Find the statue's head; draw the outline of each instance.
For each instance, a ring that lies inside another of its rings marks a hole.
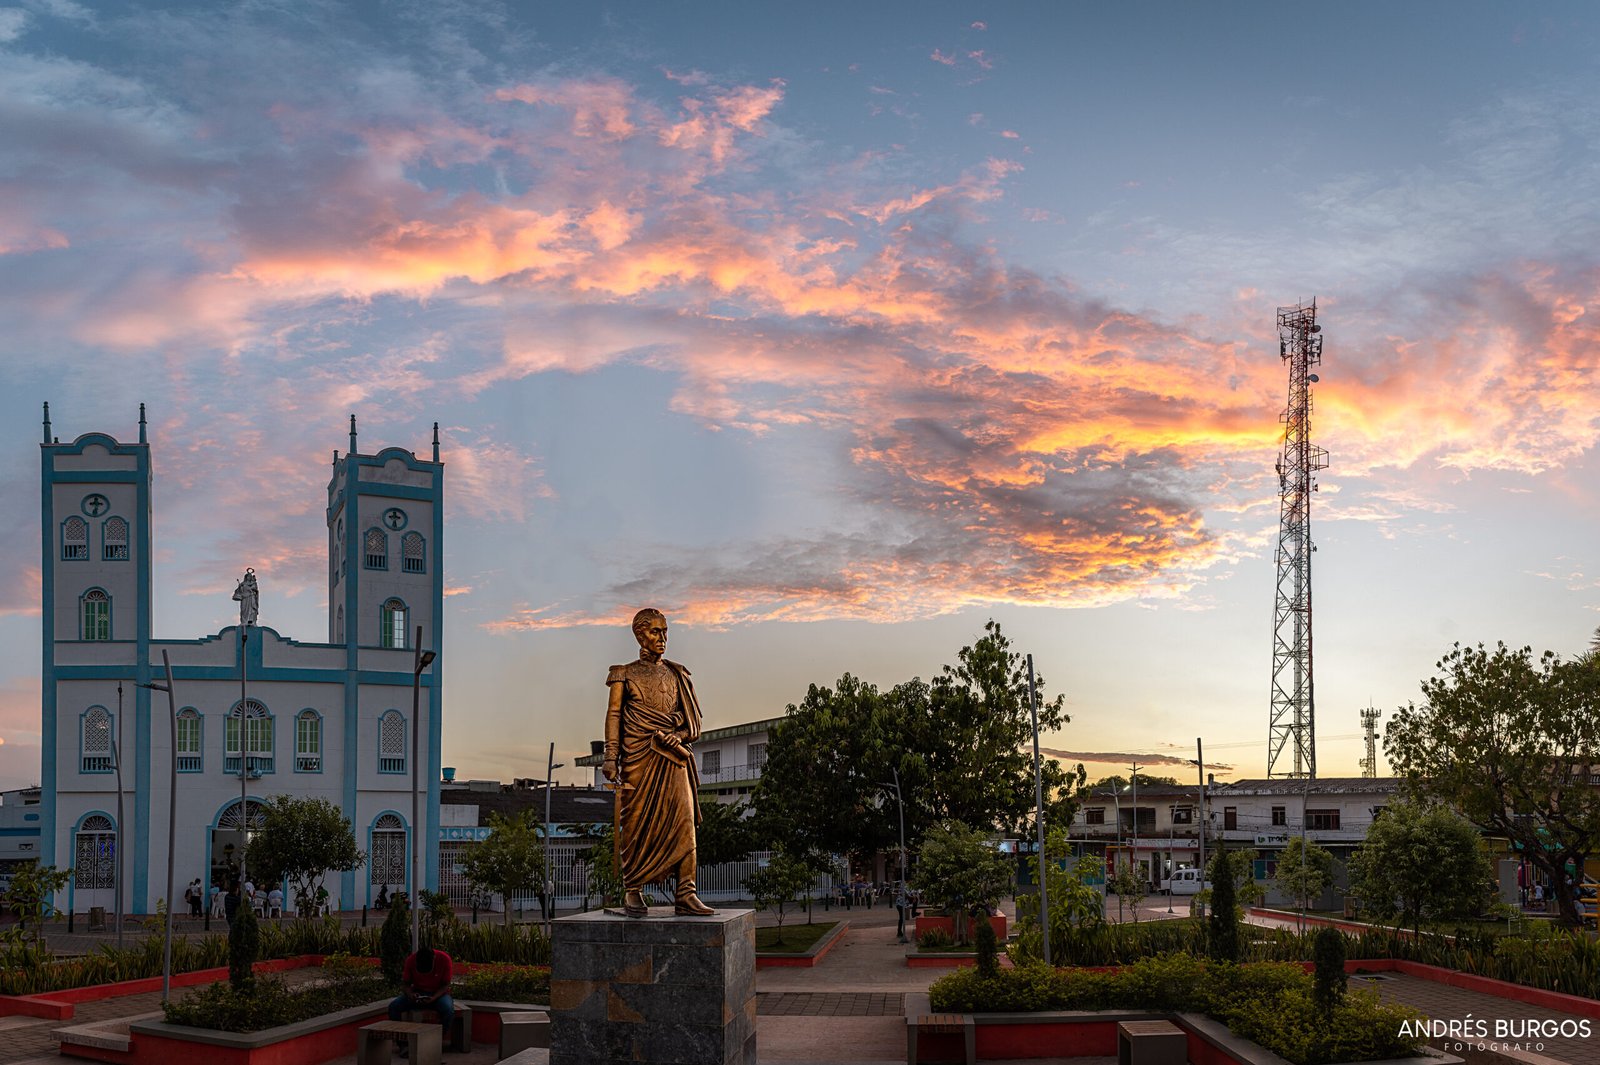
[[[641,648],[657,655],[664,654],[666,648],[668,627],[666,618],[660,610],[653,608],[644,608],[633,617],[632,630]]]

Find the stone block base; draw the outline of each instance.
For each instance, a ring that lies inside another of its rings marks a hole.
[[[551,990],[550,1065],[618,1065],[645,1062],[661,1065],[756,1065],[754,912],[730,909],[708,917],[679,917],[657,910],[648,918],[629,918],[608,912],[571,915],[553,923]]]

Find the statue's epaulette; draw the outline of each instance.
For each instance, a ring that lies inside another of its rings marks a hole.
[[[611,665],[605,684],[609,685],[624,682],[626,678],[626,674],[630,664]]]

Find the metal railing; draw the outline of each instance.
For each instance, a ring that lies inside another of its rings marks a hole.
[[[710,770],[700,770],[700,781],[701,785],[760,779],[764,763],[747,764],[721,767]]]

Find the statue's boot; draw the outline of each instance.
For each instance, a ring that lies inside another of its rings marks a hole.
[[[703,916],[715,914],[717,911],[703,903],[696,895],[695,884],[692,879],[679,881],[675,895],[675,914],[679,916]]]
[[[648,916],[648,906],[640,888],[626,888],[623,910],[626,917],[642,918]]]

